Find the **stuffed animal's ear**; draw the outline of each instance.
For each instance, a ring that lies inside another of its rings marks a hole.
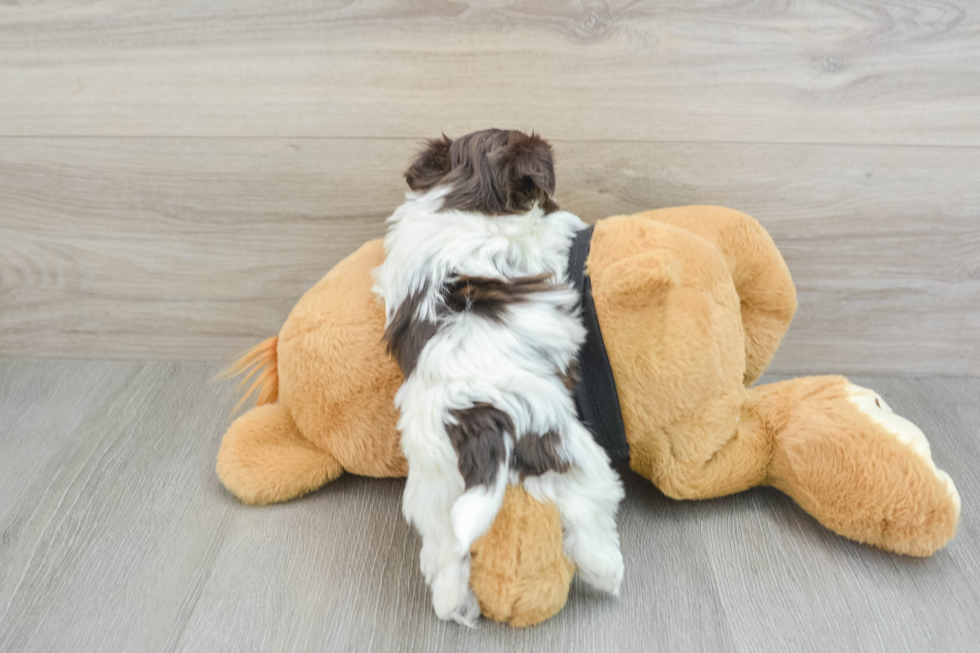
[[[450,148],[453,141],[443,134],[441,138],[428,140],[425,147],[416,157],[404,175],[410,189],[419,192],[425,192],[438,185],[441,180],[451,169]]]

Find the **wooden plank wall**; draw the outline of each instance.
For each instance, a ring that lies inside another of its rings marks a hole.
[[[612,214],[689,203],[725,204],[751,213],[769,229],[786,257],[800,290],[800,312],[774,365],[774,371],[976,375],[980,372],[980,2],[631,2],[261,2],[257,0],[56,0],[40,3],[0,3],[0,356],[220,361],[276,331],[300,293],[363,240],[383,234],[383,222],[405,190],[400,175],[420,138],[496,126],[536,129],[556,145],[560,204],[591,221]]]

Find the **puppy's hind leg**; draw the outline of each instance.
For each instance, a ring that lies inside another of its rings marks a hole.
[[[453,621],[473,627],[480,615],[478,602],[469,588],[469,553],[461,554],[459,544],[454,534],[451,513],[454,503],[463,494],[464,483],[456,467],[454,454],[443,434],[442,441],[430,440],[426,446],[419,443],[411,428],[403,430],[403,446],[409,465],[408,477],[403,498],[403,512],[406,519],[417,528],[422,538],[420,568],[431,591],[433,607],[439,618]]]
[[[446,425],[446,433],[457,455],[457,469],[464,482],[465,490],[452,506],[451,523],[456,545],[457,558],[465,561],[466,584],[469,580],[470,548],[477,539],[489,530],[502,505],[508,477],[510,456],[513,445],[513,422],[508,415],[490,404],[478,403],[466,409],[451,411],[451,421]]]
[[[618,595],[624,572],[616,520],[616,513],[624,492],[618,474],[612,469],[605,453],[595,442],[585,428],[576,422],[562,433],[563,449],[570,463],[568,470],[561,473],[550,472],[539,477],[528,478],[524,485],[532,495],[544,496],[553,500],[559,509],[564,529],[564,546],[566,554],[576,564],[583,579],[598,589]]]

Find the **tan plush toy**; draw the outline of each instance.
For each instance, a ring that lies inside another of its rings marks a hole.
[[[797,296],[787,267],[767,232],[747,214],[719,207],[696,206],[667,209],[605,219],[596,225],[586,266],[601,332],[618,393],[631,467],[676,500],[717,497],[765,484],[782,490],[827,528],[849,538],[901,554],[929,556],[952,539],[958,523],[960,500],[951,479],[934,465],[926,438],[915,425],[892,412],[879,395],[836,376],[808,377],[751,388],[769,363],[794,314]],[[232,423],[221,444],[216,471],[227,488],[247,504],[264,504],[287,500],[319,488],[344,472],[374,477],[405,476],[407,466],[399,448],[393,397],[403,378],[381,343],[385,313],[371,291],[371,272],[383,259],[382,241],[371,241],[338,265],[300,299],[278,335],[260,344],[235,364],[234,372],[258,373],[259,405]],[[561,519],[553,505],[542,505],[518,488],[510,488],[494,527],[473,546],[471,583],[485,615],[517,626],[538,623],[559,611],[566,601],[573,570],[562,551]]]

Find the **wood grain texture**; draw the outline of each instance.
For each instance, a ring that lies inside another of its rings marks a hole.
[[[627,574],[620,600],[607,599],[575,581],[567,607],[555,619],[525,631],[485,622],[475,631],[437,621],[416,565],[420,543],[399,514],[402,481],[345,477],[305,499],[267,508],[245,508],[223,492],[212,466],[231,401],[226,387],[208,384],[214,365],[45,360],[0,362],[0,594],[0,652],[66,651],[406,651],[746,651],[970,651],[980,635],[980,511],[975,500],[980,488],[975,462],[980,453],[980,379],[861,377],[854,381],[878,389],[889,404],[919,424],[930,437],[935,462],[953,476],[964,499],[962,524],[956,540],[930,560],[895,556],[839,538],[822,528],[776,490],[757,490],[713,501],[677,502],[665,498],[646,481],[626,471],[627,494],[620,519]]]
[[[7,135],[336,136],[416,138],[441,131],[463,133],[492,124],[542,130],[553,139],[790,142],[980,145],[980,7],[972,0],[867,2],[858,0],[807,2],[581,2],[428,2],[316,0],[288,3],[189,0],[185,2],[110,0],[95,2],[39,2],[0,4],[0,133]]]
[[[293,304],[318,278],[365,240],[383,235],[383,220],[403,198],[401,174],[418,143],[386,139],[243,139],[5,138],[0,153],[0,356],[50,356],[127,359],[223,360],[278,331]],[[980,148],[961,148],[662,143],[592,143],[556,141],[560,204],[591,221],[613,214],[694,203],[729,205],[755,215],[772,234],[787,260],[799,289],[800,312],[772,368],[777,371],[980,374],[980,184]]]

